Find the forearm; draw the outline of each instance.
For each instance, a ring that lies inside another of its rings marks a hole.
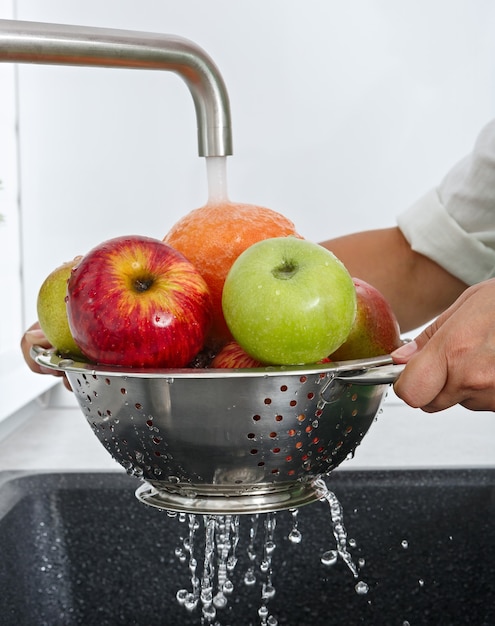
[[[398,227],[386,229],[367,231],[357,233],[322,242],[324,246],[331,250],[346,266],[352,276],[359,277],[373,285],[380,290],[390,303],[398,319],[402,332],[406,332],[424,324],[444,311],[468,286],[428,258],[413,251]]]

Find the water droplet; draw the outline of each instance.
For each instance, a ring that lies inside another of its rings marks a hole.
[[[189,592],[185,589],[181,589],[177,591],[176,598],[179,603],[179,604],[184,605],[189,594]]]
[[[401,544],[402,548],[406,549],[410,546],[408,546],[408,541],[404,539],[405,540],[402,540]]]
[[[276,592],[274,586],[268,583],[264,583],[263,585],[262,592],[262,599],[264,600],[268,600],[274,597]]]
[[[256,576],[255,576],[253,571],[249,570],[245,574],[244,578],[244,582],[247,586],[251,586],[255,584],[256,582]]]
[[[356,593],[360,595],[365,595],[369,592],[369,588],[368,584],[363,581],[359,581],[355,586]]]
[[[276,547],[276,544],[272,541],[267,541],[265,544],[265,549],[267,554],[272,554]]]
[[[194,611],[197,605],[198,601],[198,599],[192,593],[188,593],[184,603],[185,608],[189,611]]]
[[[425,583],[426,582],[422,579],[419,579],[418,582],[421,587],[423,587]]]
[[[302,535],[300,531],[296,528],[293,528],[290,532],[288,536],[289,541],[294,544],[298,544],[300,543],[302,539]]]
[[[206,620],[211,622],[215,617],[216,615],[216,610],[215,606],[211,605],[209,605],[203,607],[202,612]]]
[[[228,580],[224,583],[223,588],[223,592],[226,594],[230,594],[233,592],[234,588],[232,581]]]
[[[324,552],[322,556],[321,557],[321,561],[323,565],[329,566],[333,565],[337,562],[338,554],[336,550],[330,550],[325,552]]]
[[[226,597],[223,593],[219,592],[214,596],[213,601],[213,605],[218,609],[226,608],[228,601]]]

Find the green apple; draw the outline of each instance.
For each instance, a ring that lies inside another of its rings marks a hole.
[[[356,312],[356,293],[352,278],[340,260],[328,250],[315,243],[289,236],[267,239],[254,244],[240,255],[231,267],[226,279],[222,296],[223,313],[228,326],[234,338],[249,355],[266,364],[289,365],[315,363],[331,354],[345,341],[353,324]]]
[[[37,299],[37,311],[39,324],[50,344],[61,354],[82,357],[82,352],[74,340],[69,327],[66,307],[67,283],[73,268],[82,257],[77,257],[73,260],[64,263],[49,274],[41,285]]]

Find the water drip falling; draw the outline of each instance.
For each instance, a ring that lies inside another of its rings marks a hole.
[[[329,505],[331,517],[333,533],[336,541],[336,552],[348,567],[355,578],[359,577],[358,569],[353,560],[352,556],[347,548],[348,543],[347,534],[344,523],[342,506],[334,493],[329,490],[325,482],[321,479],[317,479],[314,483],[315,487],[318,491],[320,497],[320,501],[327,501]],[[322,563],[330,565],[336,563],[335,553],[332,551],[327,551],[322,557]],[[359,581],[354,588],[359,595],[365,595],[369,589],[368,585],[363,581]],[[355,540],[349,540],[349,545],[355,545]]]
[[[302,535],[298,527],[298,509],[291,509],[290,511],[292,518],[292,527],[289,533],[288,538],[291,543],[296,544],[300,543],[302,539]]]

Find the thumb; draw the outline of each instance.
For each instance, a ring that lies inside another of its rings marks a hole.
[[[398,348],[391,353],[394,362],[399,363],[408,363],[411,358],[426,346],[426,345],[440,328],[447,317],[447,316],[442,315],[425,328],[414,340],[405,342]]]

